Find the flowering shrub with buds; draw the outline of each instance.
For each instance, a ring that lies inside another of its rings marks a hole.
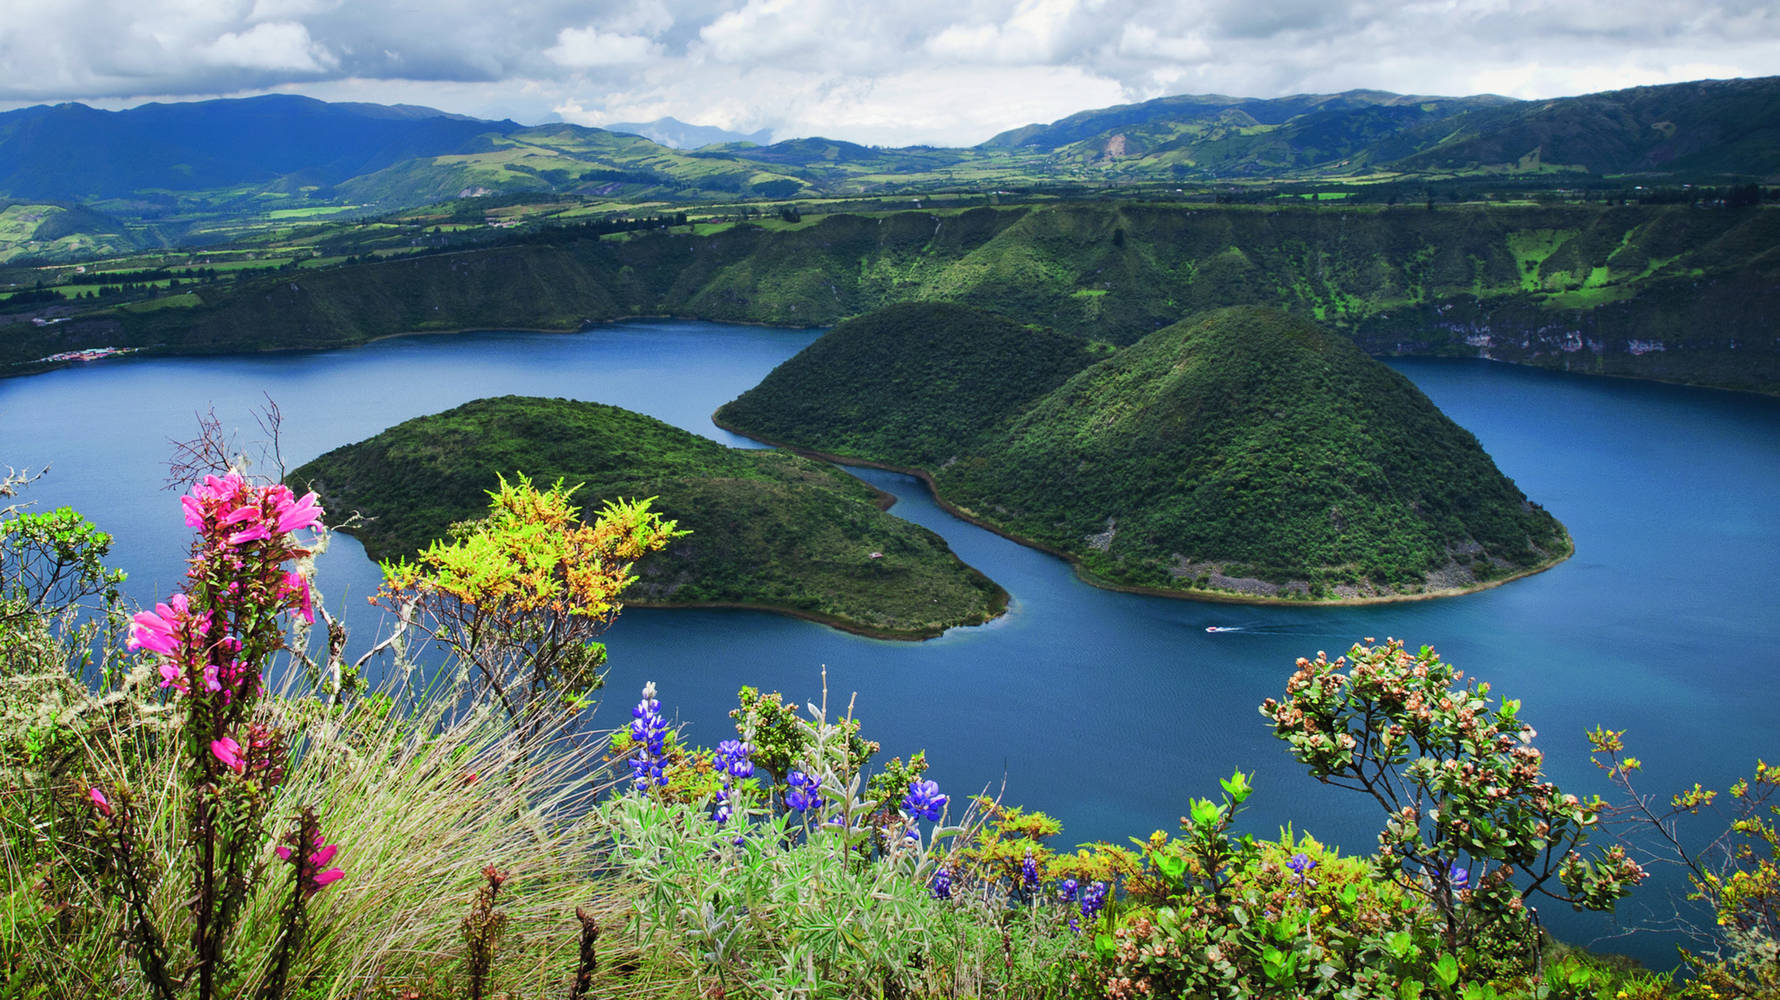
[[[1427,646],[1412,654],[1399,640],[1380,645],[1355,644],[1344,659],[1299,659],[1283,701],[1267,699],[1260,710],[1295,755],[1322,782],[1367,793],[1387,811],[1379,839],[1379,861],[1403,889],[1421,896],[1440,918],[1448,950],[1470,944],[1484,927],[1498,928],[1522,920],[1526,898],[1536,892],[1587,909],[1607,910],[1645,875],[1618,845],[1584,855],[1603,804],[1567,795],[1542,777],[1542,753],[1532,746],[1534,730],[1519,719],[1518,701],[1490,702],[1488,685],[1468,681]]]

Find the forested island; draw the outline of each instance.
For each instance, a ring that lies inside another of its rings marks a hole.
[[[318,491],[330,512],[362,514],[363,520],[346,528],[376,560],[402,559],[449,535],[450,525],[482,515],[500,474],[580,485],[577,500],[594,505],[603,500],[656,497],[653,508],[691,533],[639,561],[627,602],[635,605],[752,607],[783,612],[877,637],[912,639],[936,635],[951,626],[982,623],[1006,609],[1006,592],[954,556],[938,534],[883,512],[889,498],[831,466],[778,451],[731,449],[643,415],[610,406],[557,399],[506,397],[476,401],[439,414],[408,420],[363,442],[338,448],[292,471],[286,479],[296,487]]]
[[[1152,592],[1249,600],[1355,601],[1462,592],[1546,568],[1572,551],[1563,526],[1503,477],[1472,435],[1450,422],[1413,384],[1326,329],[1269,309],[1233,308],[1192,316],[1098,362],[1082,344],[962,307],[908,304],[842,324],[717,413],[724,427],[813,452],[918,471],[953,510],[1012,537],[1066,555],[1090,582]]]

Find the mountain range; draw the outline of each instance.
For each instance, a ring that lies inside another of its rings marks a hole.
[[[1768,179],[1780,174],[1780,77],[1652,86],[1554,100],[1520,101],[1495,96],[1425,97],[1366,91],[1260,99],[1208,95],[1172,97],[1079,113],[1046,125],[1027,125],[968,148],[879,148],[820,138],[797,138],[766,145],[734,141],[685,151],[627,132],[560,124],[535,126],[470,118],[421,107],[329,103],[288,95],[143,106],[113,113],[73,103],[0,113],[0,197],[17,204],[79,205],[117,222],[163,225],[175,242],[194,220],[271,214],[373,213],[470,196],[523,193],[575,195],[613,201],[690,202],[764,198],[1150,182],[1224,183],[1255,179],[1349,181],[1395,178],[1510,177],[1585,178],[1622,175],[1661,183],[1704,178]],[[685,126],[654,134],[670,143],[703,142],[710,134]]]

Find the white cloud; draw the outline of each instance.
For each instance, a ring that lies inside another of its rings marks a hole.
[[[644,36],[603,32],[595,28],[564,28],[558,33],[556,45],[545,50],[543,54],[559,65],[579,69],[607,66],[626,66],[648,62],[659,57],[663,51],[659,44]]]
[[[327,50],[313,43],[306,28],[301,24],[290,22],[266,22],[255,25],[246,31],[224,33],[199,51],[207,61],[218,66],[270,70],[291,70],[305,72],[319,72],[335,64],[336,60]]]
[[[976,142],[997,131],[1090,108],[1179,92],[1264,97],[1365,87],[1421,94],[1501,93],[1537,98],[1696,78],[1780,74],[1780,8],[1770,0],[1701,0],[1682,9],[1668,0],[1037,0],[907,0],[870,4],[836,0],[536,0],[512,6],[461,0],[0,0],[0,106],[81,99],[116,107],[146,100],[283,90],[336,99],[427,104],[447,110],[527,122],[645,120],[667,114],[689,121],[892,144]]]

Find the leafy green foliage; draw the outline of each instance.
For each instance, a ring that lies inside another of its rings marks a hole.
[[[538,700],[553,694],[572,706],[585,706],[602,683],[606,648],[594,639],[606,630],[621,609],[621,594],[637,579],[630,574],[635,560],[686,534],[649,509],[651,500],[608,500],[592,525],[583,524],[561,480],[541,491],[521,474],[511,485],[501,476],[484,519],[453,526],[451,542],[435,541],[413,562],[385,563],[381,597],[397,607],[417,608],[432,622],[436,635],[451,645],[464,667],[475,666],[482,693],[496,698],[513,718],[535,718]]]
[[[830,466],[778,452],[731,449],[639,414],[597,404],[504,396],[406,422],[363,442],[335,450],[290,473],[292,483],[313,483],[331,509],[368,514],[367,522],[351,529],[378,559],[418,550],[484,509],[498,473],[517,470],[538,479],[580,484],[588,496],[657,498],[652,508],[691,533],[662,552],[638,560],[630,604],[735,605],[772,608],[876,634],[913,638],[988,619],[1006,606],[1003,591],[957,559],[936,534],[883,513],[874,490]]]

